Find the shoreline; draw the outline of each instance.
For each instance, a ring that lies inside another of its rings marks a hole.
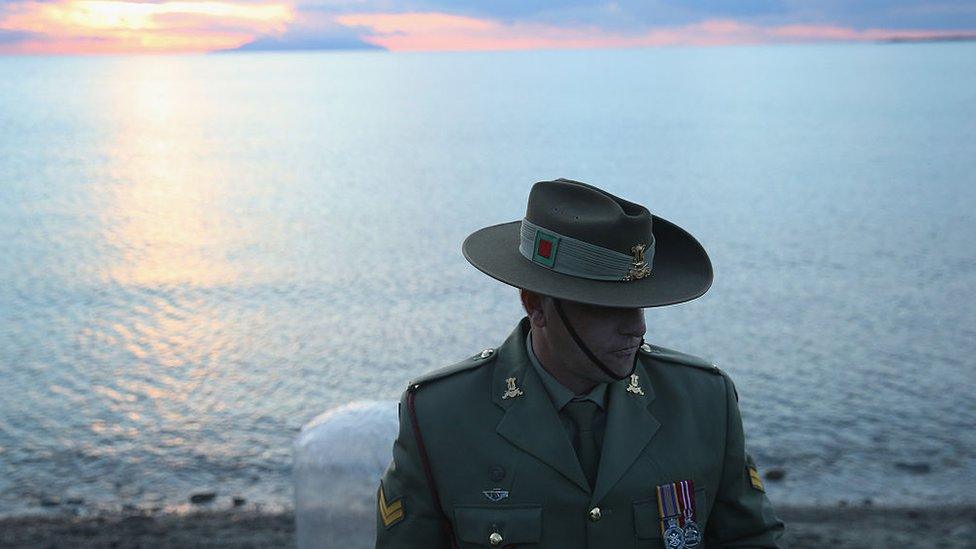
[[[296,547],[294,511],[267,512],[251,509],[198,510],[190,513],[155,513],[104,514],[87,517],[61,516],[25,516],[0,519],[0,547],[58,546],[87,547],[171,546],[176,547]],[[776,506],[777,515],[787,523],[787,540],[792,548],[837,547],[900,547],[905,546],[953,548],[976,547],[976,505],[916,506],[892,507],[863,505],[859,506]],[[338,540],[330,540],[331,544],[345,548],[372,547],[371,543],[363,545],[362,540]]]

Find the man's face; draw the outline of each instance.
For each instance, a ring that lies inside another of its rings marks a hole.
[[[612,308],[562,300],[563,309],[569,321],[579,336],[594,355],[619,377],[630,372],[642,338],[646,331],[643,308]],[[598,383],[615,381],[590,360],[574,341],[561,320],[551,299],[544,299],[543,308],[546,318],[546,332],[556,357],[564,367],[580,377]]]

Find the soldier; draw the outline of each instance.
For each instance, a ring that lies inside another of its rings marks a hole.
[[[704,248],[688,232],[642,207],[584,183],[563,179],[533,185],[524,219],[476,230],[461,246],[466,259],[484,273],[518,288],[527,314],[501,345],[410,381],[399,405],[400,431],[393,447],[393,458],[377,489],[377,548],[465,548],[469,547],[624,548],[783,547],[784,524],[776,517],[753,460],[746,451],[737,393],[730,376],[704,359],[644,342],[644,308],[680,303],[702,296],[712,284],[712,267]]]

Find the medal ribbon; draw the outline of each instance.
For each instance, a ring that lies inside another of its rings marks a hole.
[[[659,514],[662,536],[664,536],[669,524],[676,521],[679,516],[677,505],[677,498],[675,497],[674,484],[660,485],[656,487],[659,510]]]
[[[681,503],[683,519],[681,524],[683,525],[689,522],[694,522],[695,513],[694,485],[692,480],[688,479],[689,480],[683,480],[678,482],[681,499]]]

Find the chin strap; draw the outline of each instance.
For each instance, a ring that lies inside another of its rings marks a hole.
[[[552,298],[556,310],[568,332],[578,346],[591,361],[595,364],[608,376],[616,380],[622,380],[632,375],[635,370],[638,359],[639,351],[635,352],[633,364],[630,371],[622,376],[617,376],[591,352],[573,328],[566,315],[561,304],[561,300],[556,298]],[[642,337],[640,345],[644,345],[644,341]]]

